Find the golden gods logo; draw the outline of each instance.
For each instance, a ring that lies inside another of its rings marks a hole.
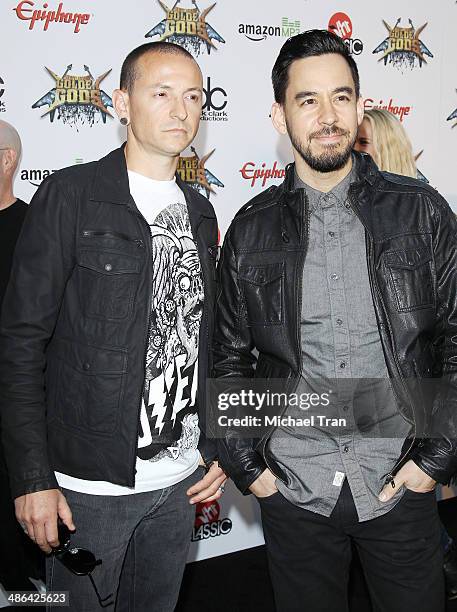
[[[454,124],[451,127],[453,128],[457,126],[457,107],[449,116],[447,119],[447,121],[449,121],[456,120]],[[457,90],[456,91],[457,93]]]
[[[224,184],[218,179],[211,172],[205,168],[205,164],[209,157],[214,153],[215,149],[201,158],[199,158],[193,145],[191,148],[193,155],[179,158],[177,170],[180,178],[185,182],[201,193],[205,193],[208,198],[211,193],[216,193],[212,186],[224,187]]]
[[[422,68],[422,63],[427,63],[424,54],[433,59],[433,55],[425,45],[419,38],[420,35],[427,25],[426,23],[416,30],[410,18],[409,21],[410,27],[399,27],[400,17],[393,28],[383,20],[383,23],[389,33],[388,37],[378,46],[374,49],[372,53],[384,52],[379,61],[384,60],[384,65],[386,65],[387,61],[397,68],[403,71],[404,67],[412,69],[416,66],[417,61]]]
[[[206,17],[211,10],[216,6],[216,2],[201,12],[198,8],[196,0],[192,0],[193,9],[185,9],[178,6],[181,0],[177,0],[171,9],[166,6],[161,0],[158,0],[166,14],[166,18],[149,31],[144,37],[160,36],[159,41],[165,41],[175,43],[183,47],[190,52],[197,56],[201,53],[202,48],[206,46],[208,54],[216,47],[212,41],[213,39],[224,44],[225,40],[206,22]]]
[[[51,124],[54,120],[54,116],[57,110],[57,119],[62,119],[63,123],[67,123],[77,126],[87,122],[92,128],[97,115],[105,124],[107,115],[113,117],[107,107],[113,107],[112,100],[100,87],[101,81],[110,73],[111,69],[94,79],[87,65],[83,65],[87,75],[78,76],[68,74],[72,68],[71,63],[61,77],[46,66],[47,71],[55,81],[55,87],[49,91],[45,95],[32,105],[32,108],[39,108],[47,104],[48,108],[42,117],[49,115]]]

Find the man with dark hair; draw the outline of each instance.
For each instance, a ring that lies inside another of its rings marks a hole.
[[[197,502],[219,498],[226,477],[217,465],[215,444],[203,436],[205,407],[203,390],[208,370],[208,344],[213,328],[214,272],[218,235],[216,217],[209,201],[175,177],[179,155],[192,141],[198,129],[202,102],[202,74],[195,60],[176,47],[150,43],[130,65],[130,82],[113,93],[113,102],[121,123],[127,127],[127,143],[99,161],[61,170],[44,181],[32,201],[16,250],[11,279],[5,298],[0,338],[3,438],[17,518],[31,539],[45,552],[61,546],[47,561],[47,589],[70,592],[70,609],[82,612],[109,606],[118,610],[174,610],[188,551]],[[69,542],[59,522],[75,533]],[[81,548],[96,556],[88,564],[86,555]]]
[[[353,58],[341,44],[341,39],[336,36],[329,37],[321,30],[308,31],[306,36],[296,36],[292,37],[284,44],[272,70],[272,82],[275,100],[278,103],[282,105],[285,103],[287,87],[289,82],[289,68],[292,62],[298,59],[303,59],[307,57],[318,57],[323,55],[332,54],[339,55],[344,58],[350,69],[354,86],[356,99],[360,97],[360,82],[358,70],[356,63]]]
[[[447,482],[457,468],[454,412],[457,375],[457,223],[448,205],[435,190],[415,180],[379,171],[370,157],[352,151],[363,112],[356,66],[341,39],[327,31],[311,30],[286,41],[272,70],[275,95],[271,120],[279,133],[290,138],[295,163],[288,165],[284,182],[259,194],[238,212],[226,235],[220,261],[214,344],[214,375],[233,385],[249,378],[266,379],[267,390],[277,378],[288,401],[266,429],[244,432],[229,426],[219,445],[219,462],[244,494],[252,492],[259,500],[277,611],[347,612],[347,588],[352,544],[358,549],[375,609],[384,612],[400,612],[410,607],[417,612],[437,612],[444,607],[440,531],[434,492],[436,482]],[[441,379],[438,391],[426,383],[433,377]]]

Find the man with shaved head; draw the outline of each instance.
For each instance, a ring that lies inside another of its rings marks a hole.
[[[126,57],[121,72],[120,87],[112,95],[118,118],[127,131],[127,143],[98,161],[57,171],[43,182],[31,204],[17,248],[0,331],[0,370],[5,383],[1,400],[5,450],[17,518],[31,539],[45,552],[55,551],[47,560],[47,586],[49,591],[69,591],[70,609],[81,612],[101,609],[172,612],[175,608],[195,518],[195,503],[219,499],[226,477],[217,464],[215,443],[204,438],[205,383],[210,364],[209,349],[212,332],[218,228],[211,202],[175,176],[180,153],[191,144],[199,126],[203,94],[202,75],[198,64],[186,50],[172,43],[145,43]],[[70,545],[62,525],[72,532]]]
[[[15,197],[13,191],[13,183],[15,172],[17,168],[21,153],[21,141],[18,133],[12,125],[0,119],[0,246],[1,250],[0,265],[0,309],[9,277],[12,257],[17,238],[28,206],[21,200]]]

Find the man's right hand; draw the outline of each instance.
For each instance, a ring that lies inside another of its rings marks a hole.
[[[26,533],[45,553],[51,552],[52,547],[57,547],[59,544],[57,526],[57,522],[59,517],[71,532],[75,530],[71,511],[65,497],[59,489],[51,489],[28,494],[18,497],[14,500],[16,517]]]
[[[256,497],[261,498],[267,497],[277,492],[278,490],[275,483],[276,478],[272,472],[267,468],[262,473],[252,484],[249,488],[250,490]]]

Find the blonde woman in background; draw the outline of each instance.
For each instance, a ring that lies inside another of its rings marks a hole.
[[[364,118],[358,130],[357,138],[354,148],[358,151],[368,153],[373,159],[380,170],[417,178],[418,174],[410,140],[400,121],[389,111],[381,109],[365,110]]]

